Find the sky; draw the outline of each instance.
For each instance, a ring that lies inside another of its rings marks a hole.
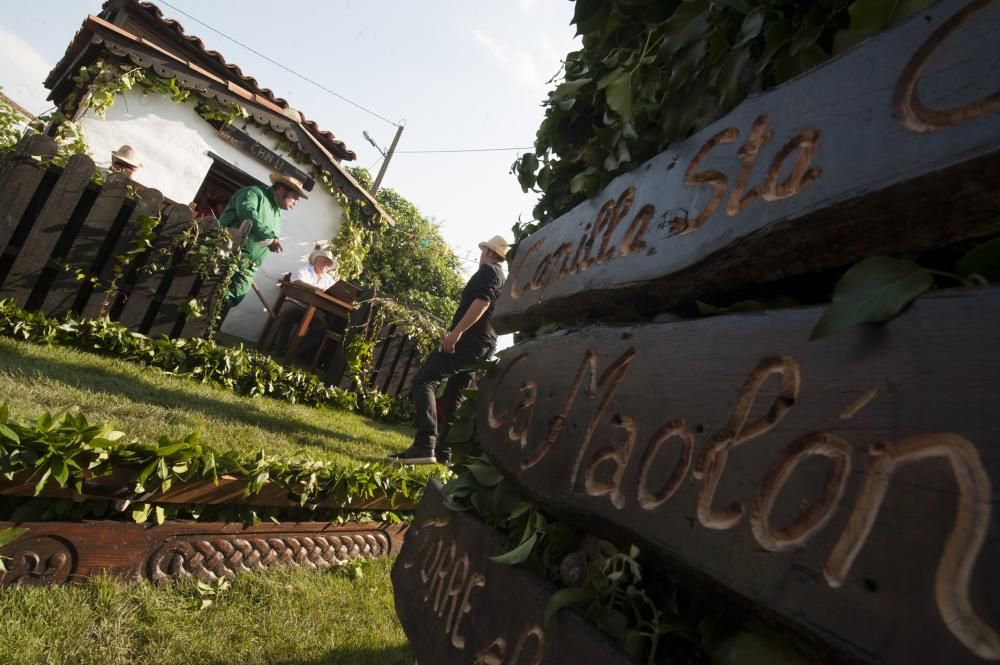
[[[172,0],[156,3],[166,17],[173,18],[213,49],[347,144],[359,157],[351,164],[370,168],[374,176],[381,165],[381,155],[363,136],[364,130],[385,150],[392,140],[397,122],[406,125],[382,184],[395,189],[440,223],[443,236],[470,271],[479,255],[478,242],[499,234],[512,239],[510,228],[520,217],[528,221],[537,196],[523,193],[509,170],[514,159],[532,144],[543,115],[542,103],[565,54],[580,47],[570,22],[574,5],[568,0],[393,0],[303,0],[285,5],[262,1]],[[98,14],[102,0],[38,0],[14,3],[0,15],[0,84],[7,95],[35,114],[50,108],[42,82],[88,14]],[[360,109],[226,38],[231,38],[385,119]],[[518,150],[428,153],[414,151],[470,150],[484,148],[522,148]]]

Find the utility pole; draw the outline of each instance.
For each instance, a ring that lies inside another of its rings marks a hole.
[[[383,153],[384,160],[379,172],[372,185],[371,194],[376,195],[383,177],[395,150],[405,125],[405,121],[401,121],[397,128],[394,138],[387,153]],[[365,138],[369,140],[375,147],[381,151],[371,138],[365,133]]]

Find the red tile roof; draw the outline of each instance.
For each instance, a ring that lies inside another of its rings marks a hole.
[[[220,52],[206,48],[200,37],[186,34],[184,28],[178,21],[166,18],[158,7],[151,2],[135,0],[123,0],[128,4],[134,8],[142,11],[157,21],[166,29],[185,41],[198,52],[226,70],[242,86],[283,110],[290,107],[288,101],[276,96],[271,89],[261,87],[254,77],[244,74],[238,65],[228,62]],[[339,159],[350,161],[356,159],[356,153],[350,149],[330,131],[323,130],[313,121],[308,119],[302,114],[301,124],[330,152]],[[101,18],[114,6],[124,4],[122,0],[107,0],[102,7]]]

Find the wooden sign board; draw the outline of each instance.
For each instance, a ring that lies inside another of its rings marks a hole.
[[[560,611],[545,625],[542,620],[545,607],[556,587],[523,568],[496,563],[488,559],[506,551],[498,534],[471,514],[448,510],[437,485],[429,484],[392,571],[396,610],[419,663],[438,665],[548,665],[577,664],[625,665],[632,663],[583,618],[568,610]]]
[[[982,288],[922,298],[904,315],[881,327],[860,327],[811,343],[806,340],[821,311],[817,308],[626,327],[598,327],[532,341],[509,349],[481,385],[478,438],[508,478],[544,507],[599,534],[630,539],[663,565],[735,593],[856,661],[897,665],[917,663],[979,663],[1000,660],[1000,525],[995,513],[1000,495],[1000,438],[995,418],[1000,411],[1000,288]]]
[[[520,243],[492,322],[501,333],[532,327],[545,320],[574,319],[627,303],[664,308],[692,297],[704,297],[785,277],[847,265],[872,254],[901,252],[1000,231],[1000,67],[1000,3],[995,0],[941,0],[924,12],[797,79],[741,104],[732,113],[612,182],[600,195],[583,203]]]
[[[311,191],[315,181],[309,176],[274,152],[261,144],[248,134],[230,124],[224,124],[219,130],[220,137],[247,153],[276,172],[291,176],[303,183],[303,188],[307,191]]]

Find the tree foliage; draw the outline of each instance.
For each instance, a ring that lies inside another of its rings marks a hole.
[[[604,188],[612,179],[662,152],[671,142],[682,140],[729,112],[749,94],[769,89],[810,69],[838,53],[927,7],[933,0],[670,0],[576,0],[574,20],[584,48],[566,55],[563,74],[544,102],[547,111],[536,136],[535,151],[521,156],[511,168],[524,190],[540,192],[533,222],[514,227],[518,240]]]
[[[419,307],[448,321],[457,307],[464,281],[459,261],[441,235],[440,226],[434,219],[426,216],[410,201],[392,188],[381,188],[376,195],[378,202],[395,221],[394,227],[383,223],[372,235],[359,281],[408,305]],[[372,178],[367,169],[353,168],[349,171],[366,189],[370,189]]]

